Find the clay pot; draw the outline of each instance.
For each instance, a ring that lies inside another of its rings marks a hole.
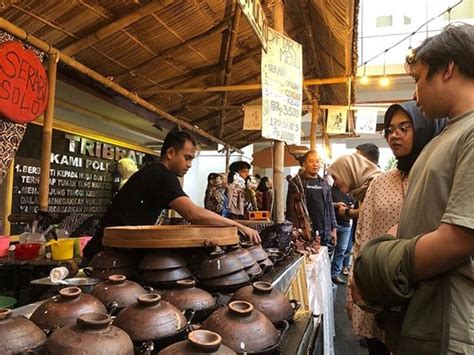
[[[31,321],[22,317],[12,317],[12,311],[8,309],[0,309],[0,334],[2,339],[0,343],[0,354],[9,354],[37,352],[39,353],[47,338],[43,331]]]
[[[279,342],[280,333],[271,322],[271,321],[253,307],[250,303],[243,301],[233,301],[227,306],[216,310],[202,325],[204,329],[218,332],[222,338],[222,343],[238,353],[249,352],[262,352],[277,346]]]
[[[268,253],[259,245],[255,245],[249,242],[247,243],[243,243],[241,244],[243,248],[250,252],[254,260],[258,262],[262,261],[267,258],[268,258]]]
[[[273,269],[274,265],[274,263],[268,258],[266,258],[258,262],[259,266],[261,267],[264,272],[267,272]]]
[[[232,245],[227,248],[228,252],[227,251],[227,255],[231,255],[235,256],[240,260],[244,267],[244,268],[248,268],[252,266],[256,263],[257,260],[255,260],[250,252],[246,249],[242,248],[238,245]]]
[[[139,259],[138,259],[137,255],[131,252],[120,251],[109,249],[100,252],[94,255],[89,264],[93,269],[113,269],[137,265]]]
[[[236,354],[233,350],[224,345],[221,344],[222,340],[221,336],[217,333],[205,330],[197,330],[190,333],[187,340],[176,343],[169,346],[159,352],[159,355],[193,354],[200,355],[209,354],[222,355],[231,355]]]
[[[230,287],[234,287],[236,286],[240,287],[250,282],[250,278],[244,270],[242,270],[226,275],[210,279],[203,280],[199,283],[202,285],[213,290],[219,291],[223,291]]]
[[[142,278],[145,283],[150,284],[155,284],[175,282],[181,280],[191,277],[192,275],[190,271],[187,267],[177,267],[179,268],[160,270],[154,270],[146,271],[142,272]]]
[[[210,258],[202,263],[196,272],[195,276],[200,280],[205,280],[215,278],[226,275],[231,274],[244,269],[243,265],[236,256],[232,255],[226,254],[221,250],[214,252],[210,254]]]
[[[141,342],[152,341],[159,342],[164,339],[172,337],[184,332],[187,329],[188,323],[182,312],[177,308],[168,302],[161,300],[161,296],[155,293],[148,293],[138,297],[138,301],[122,310],[115,319],[114,324],[129,334],[132,340],[137,343]]]
[[[252,304],[255,308],[257,310],[261,312],[273,323],[277,323],[285,320],[289,320],[293,318],[296,309],[299,308],[299,303],[295,301],[289,301],[284,294],[279,291],[275,290],[271,284],[267,282],[260,281],[258,282],[254,282],[252,285],[244,287],[235,292],[230,301],[238,301],[236,300],[246,301]]]
[[[107,269],[94,269],[89,267],[83,269],[86,275],[90,277],[104,281],[108,280],[110,276],[119,274],[126,276],[127,279],[137,279],[137,275],[133,267],[127,266],[115,268]]]
[[[166,291],[162,294],[162,299],[169,302],[182,311],[189,309],[193,309],[195,313],[193,320],[199,322],[205,319],[215,310],[216,304],[215,298],[207,292],[199,288],[195,287],[195,281],[187,279],[188,280],[181,280],[176,282],[177,289]]]
[[[109,279],[96,285],[90,294],[95,297],[105,305],[109,307],[111,305],[115,303],[116,308],[120,310],[136,302],[136,299],[140,296],[146,293],[145,289],[137,283],[127,280],[124,275],[111,275]]]
[[[81,289],[77,287],[67,287],[59,291],[59,295],[54,296],[38,307],[33,313],[29,319],[43,330],[50,332],[62,327],[75,324],[77,319],[81,314],[88,313],[107,313],[104,306],[96,297],[82,293]]]
[[[133,344],[129,336],[122,330],[115,326],[111,325],[111,318],[107,314],[101,313],[85,313],[78,318],[76,324],[64,327],[58,330],[48,338],[45,348],[47,354],[56,355],[88,355],[103,354],[132,355],[134,352]]]
[[[159,250],[145,256],[138,265],[138,269],[143,271],[150,270],[159,270],[172,269],[181,267],[185,267],[187,264],[186,260],[181,256],[174,253],[168,250]]]
[[[247,273],[251,279],[254,279],[261,276],[263,274],[263,270],[262,269],[258,263],[256,263],[251,266],[247,268],[244,269]]]

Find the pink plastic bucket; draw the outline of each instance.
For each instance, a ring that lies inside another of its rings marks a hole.
[[[80,242],[80,256],[84,255],[83,254],[83,250],[86,245],[92,238],[92,236],[84,236],[79,238]]]

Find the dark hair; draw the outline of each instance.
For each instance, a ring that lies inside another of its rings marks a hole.
[[[269,182],[269,178],[265,176],[261,178],[259,183],[256,189],[257,191],[264,192],[269,190],[268,185],[267,187],[267,182]]]
[[[429,78],[441,69],[445,68],[451,61],[455,63],[460,73],[474,80],[474,66],[472,63],[474,56],[474,26],[469,24],[464,24],[460,25],[447,25],[440,34],[426,39],[406,57],[406,62],[405,66],[408,73],[412,76],[415,64],[420,61],[427,65],[429,69],[426,77]]]
[[[316,150],[310,150],[308,151],[299,159],[301,167],[305,161],[306,162],[307,159],[309,155],[315,154],[315,155],[319,156],[319,155]]]
[[[378,146],[372,143],[365,143],[357,146],[356,147],[356,151],[357,149],[360,153],[362,155],[369,160],[378,166],[379,156],[380,155]]]
[[[251,167],[252,166],[248,163],[244,161],[236,161],[231,164],[230,164],[229,168],[228,179],[228,183],[232,183],[234,178],[234,174],[241,170],[246,169],[250,169]]]
[[[176,129],[172,129],[167,135],[164,141],[161,151],[161,157],[163,158],[166,154],[169,148],[173,148],[177,151],[181,150],[185,146],[186,141],[190,141],[195,147],[197,146],[196,142],[193,136],[189,133],[184,131],[180,131]]]
[[[220,175],[216,173],[210,173],[207,178],[208,183],[212,182],[210,181],[218,177]]]

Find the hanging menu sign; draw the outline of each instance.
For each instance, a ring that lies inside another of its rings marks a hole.
[[[109,204],[118,185],[119,180],[116,167],[116,162],[123,158],[131,158],[140,166],[143,161],[144,153],[120,147],[110,144],[59,131],[53,130],[50,176],[49,204],[48,211],[52,213],[102,215]],[[15,159],[12,213],[36,213],[38,207],[42,127],[37,125],[30,125],[21,144]]]
[[[291,144],[300,144],[301,140],[301,132],[302,90],[303,86],[302,59],[302,45],[269,28],[268,45],[266,53],[262,50],[262,62],[261,66],[262,76],[262,136],[268,138],[284,141]]]

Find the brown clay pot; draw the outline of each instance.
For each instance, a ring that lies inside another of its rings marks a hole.
[[[59,295],[54,296],[38,307],[33,313],[29,319],[43,330],[52,331],[62,327],[75,324],[77,319],[81,314],[88,313],[106,313],[105,307],[98,299],[93,296],[83,293],[79,287],[67,287],[59,291]]]
[[[227,248],[228,252],[227,251],[227,255],[231,255],[235,256],[240,260],[244,267],[244,268],[248,268],[254,265],[256,262],[251,253],[246,249],[242,248],[238,245],[232,245]]]
[[[159,250],[145,256],[141,261],[138,266],[138,270],[158,270],[173,269],[181,267],[185,267],[187,264],[186,259],[179,255],[168,250]]]
[[[285,320],[289,320],[293,318],[298,303],[295,301],[290,302],[285,296],[284,294],[274,289],[272,285],[268,282],[258,281],[249,286],[244,287],[235,292],[230,301],[238,301],[236,300],[246,301],[252,304],[255,308],[257,310],[261,312],[273,323],[277,323]],[[295,307],[291,305],[295,303]]]
[[[231,274],[244,269],[243,265],[236,256],[226,254],[221,250],[214,252],[210,254],[210,258],[202,263],[196,272],[195,276],[200,280],[203,280],[215,278],[226,275]]]
[[[249,282],[251,280],[245,270],[241,270],[236,272],[218,277],[209,279],[201,280],[200,284],[204,285],[207,287],[223,287],[228,286],[241,285]]]
[[[280,336],[280,332],[275,327],[268,318],[254,308],[250,303],[243,301],[230,302],[228,306],[216,310],[202,325],[204,330],[205,329],[220,333],[222,339],[222,343],[238,353],[249,352],[262,352],[278,345]]]
[[[191,277],[192,275],[190,271],[187,267],[177,267],[179,268],[161,270],[157,270],[143,271],[142,274],[142,278],[145,283],[154,284],[166,283],[173,282]]]
[[[188,280],[181,280],[176,282],[176,289],[165,291],[162,295],[162,299],[169,302],[182,311],[189,309],[193,309],[195,313],[193,320],[198,322],[207,318],[214,310],[216,306],[216,300],[211,294],[199,288],[195,287],[195,281],[187,279]]]
[[[233,350],[224,345],[221,344],[222,340],[221,336],[217,333],[206,330],[195,330],[189,334],[188,339],[171,345],[167,347],[158,353],[160,355],[192,354],[199,355],[215,355],[231,355],[236,354]]]
[[[268,254],[263,248],[261,245],[254,245],[253,243],[247,242],[248,243],[243,243],[241,244],[243,248],[244,248],[251,253],[252,257],[258,262],[259,262],[267,258],[268,258]]]
[[[247,268],[244,269],[252,280],[262,275],[263,274],[263,270],[262,269],[258,263],[256,263],[251,266]]]
[[[0,334],[2,339],[0,342],[0,354],[9,354],[39,352],[46,341],[46,336],[42,330],[31,321],[22,317],[12,317],[12,311],[8,309],[0,309]]]
[[[168,302],[161,300],[161,296],[155,293],[148,293],[138,297],[138,301],[122,310],[115,319],[114,324],[126,332],[134,342],[153,341],[159,341],[160,339],[172,337],[185,330],[188,324],[186,318],[180,310]]]
[[[45,348],[46,354],[57,355],[88,355],[103,354],[132,355],[134,352],[133,344],[129,336],[122,330],[115,326],[111,325],[111,318],[107,314],[101,313],[85,313],[78,318],[76,324],[64,327],[58,330],[48,338]]]
[[[270,271],[274,266],[273,262],[268,258],[266,258],[258,262],[259,265],[265,273],[266,272]]]
[[[95,297],[105,305],[108,306],[116,302],[117,309],[122,309],[136,302],[136,299],[141,295],[145,294],[146,290],[142,286],[135,282],[127,280],[124,275],[111,275],[107,281],[104,281],[96,285],[93,289],[90,294]]]
[[[114,269],[124,267],[137,265],[139,259],[138,259],[137,255],[131,252],[119,251],[111,249],[107,249],[95,254],[88,265],[94,269]]]
[[[136,279],[137,275],[133,267],[129,266],[122,267],[108,269],[86,268],[84,270],[87,275],[93,278],[98,279],[102,281],[107,281],[110,276],[119,274],[126,276],[127,279]]]

